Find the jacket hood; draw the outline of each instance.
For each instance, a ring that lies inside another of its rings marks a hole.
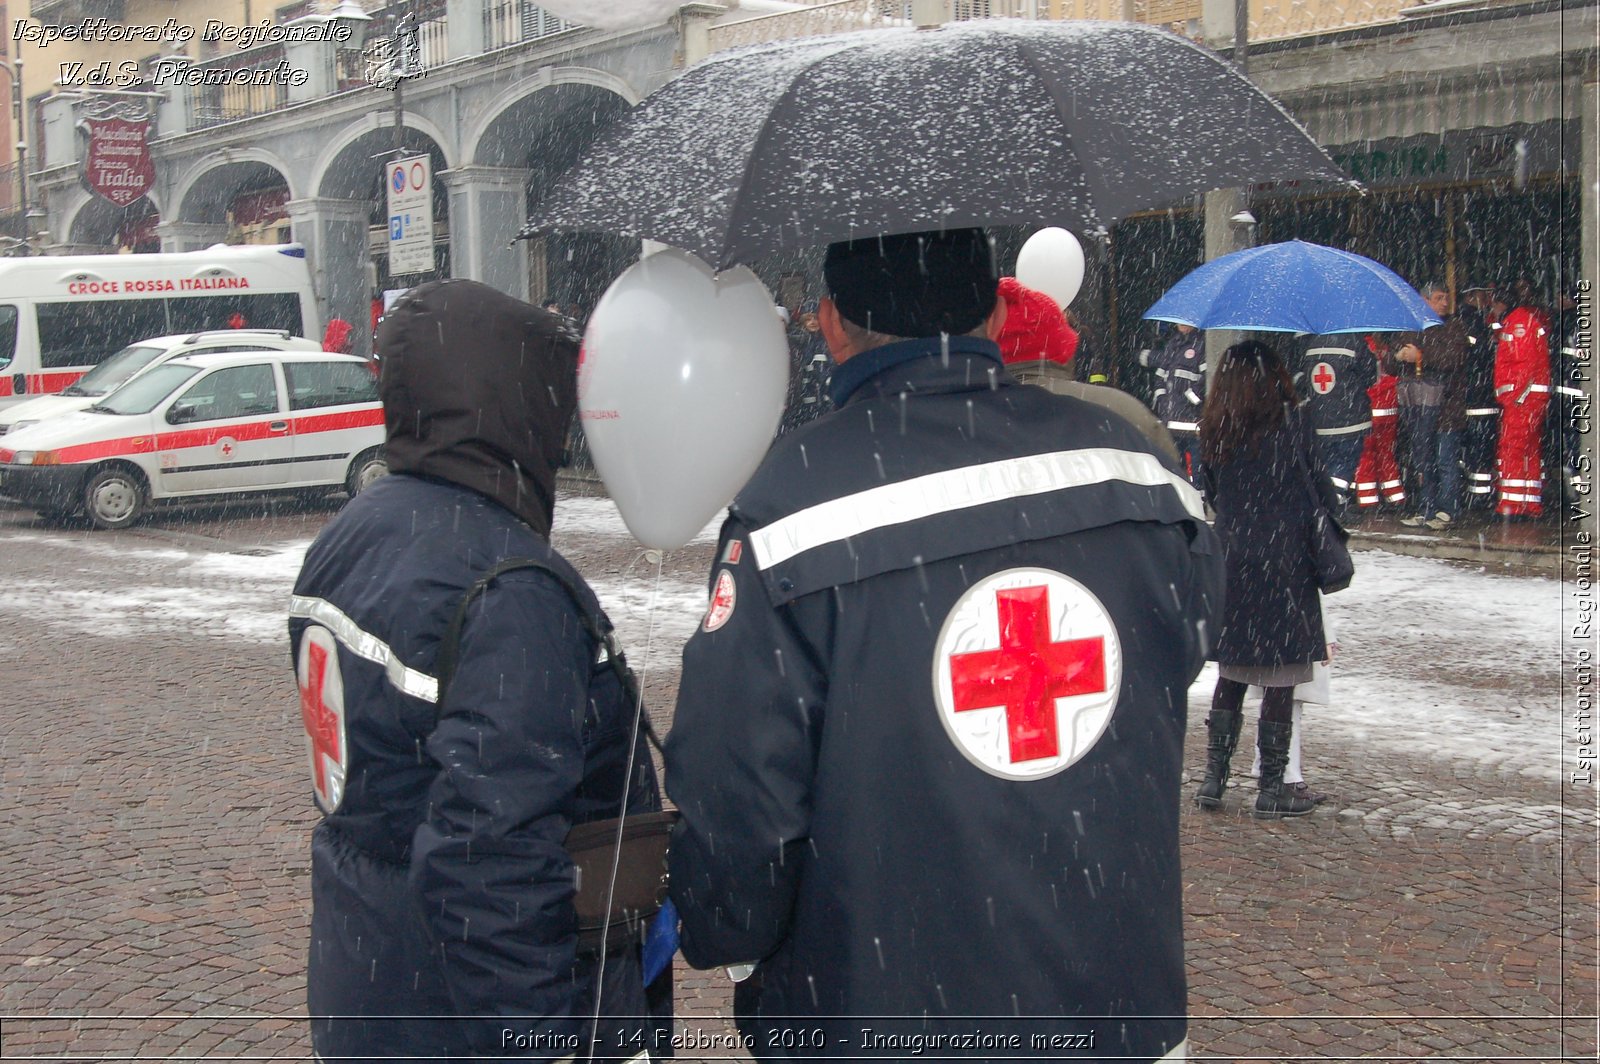
[[[576,371],[579,338],[571,322],[477,282],[451,279],[422,285],[404,295],[383,319],[377,339],[381,358],[380,390],[387,428],[386,461],[390,471],[425,475],[459,484],[496,500],[546,537],[550,534],[557,471],[576,404]]]

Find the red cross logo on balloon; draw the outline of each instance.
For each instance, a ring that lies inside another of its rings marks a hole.
[[[1312,386],[1319,395],[1325,395],[1332,391],[1336,381],[1336,375],[1331,365],[1326,361],[1316,363],[1311,375]]]
[[[1084,586],[1066,575],[1044,569],[1018,569],[996,574],[972,586],[953,607],[941,631],[934,678],[936,700],[946,732],[969,760],[990,774],[1021,781],[1053,775],[1080,759],[1101,737],[1114,711],[1120,686],[1120,645],[1114,624],[1098,599]]]
[[[307,737],[311,776],[316,803],[325,814],[334,812],[342,798],[348,755],[345,728],[342,681],[334,638],[329,629],[311,624],[302,634],[297,672],[302,721]]]

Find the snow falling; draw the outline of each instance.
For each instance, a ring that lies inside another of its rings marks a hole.
[[[1451,763],[1480,762],[1550,782],[1560,778],[1562,736],[1559,703],[1560,652],[1563,617],[1576,613],[1573,590],[1550,578],[1489,573],[1440,561],[1361,550],[1354,585],[1328,599],[1328,612],[1341,649],[1333,665],[1332,706],[1308,708],[1308,757],[1314,760],[1316,745],[1349,749],[1376,747]],[[286,645],[286,602],[309,540],[266,544],[248,554],[195,554],[169,547],[138,547],[120,538],[77,536],[64,540],[82,554],[85,569],[101,569],[118,558],[132,575],[119,588],[64,590],[47,581],[12,581],[0,593],[0,609],[70,633],[109,638],[133,638],[169,631],[206,630],[222,644],[237,640]],[[656,576],[656,566],[640,550],[624,572],[585,572],[615,626],[632,664],[643,672],[677,669],[680,648],[703,615],[707,599],[704,577]],[[625,549],[632,542],[613,503],[604,498],[566,498],[557,506],[555,545],[606,543]],[[1204,717],[1215,680],[1214,666],[1206,667],[1189,691],[1191,728]],[[689,545],[703,550],[715,542],[720,514]],[[9,539],[43,538],[17,531]],[[176,569],[184,576],[162,579]]]

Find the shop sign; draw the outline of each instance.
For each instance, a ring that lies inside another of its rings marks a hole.
[[[138,200],[153,186],[155,174],[149,147],[150,122],[122,119],[89,119],[85,122],[88,132],[88,143],[84,155],[82,178],[91,191],[119,207],[126,207]]]

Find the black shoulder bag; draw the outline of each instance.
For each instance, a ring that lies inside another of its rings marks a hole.
[[[437,660],[438,708],[456,671],[460,637],[470,605],[494,580],[510,571],[535,569],[554,579],[570,597],[589,636],[604,649],[607,662],[637,714],[617,817],[574,825],[563,843],[575,866],[576,890],[574,903],[579,925],[579,949],[592,953],[639,941],[645,925],[665,902],[667,885],[666,853],[671,830],[679,815],[674,811],[627,813],[627,806],[637,734],[642,730],[648,741],[660,751],[660,741],[644,712],[637,680],[615,638],[613,625],[603,611],[590,613],[569,577],[542,560],[512,557],[497,564],[477,580],[463,596],[441,642]],[[621,932],[609,940],[610,930]]]
[[[1311,468],[1303,441],[1296,441],[1296,459],[1302,473],[1306,492],[1312,509],[1310,537],[1310,551],[1317,585],[1323,593],[1332,593],[1348,588],[1353,578],[1355,565],[1347,547],[1349,534],[1332,515],[1316,487],[1316,477]]]

